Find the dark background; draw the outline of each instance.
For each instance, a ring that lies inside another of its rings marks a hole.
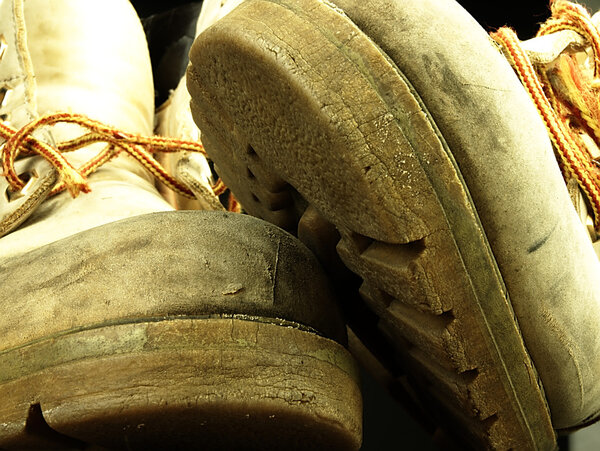
[[[521,38],[531,37],[537,28],[535,24],[544,20],[548,14],[548,1],[543,0],[524,1],[511,3],[504,1],[466,0],[458,0],[484,27],[497,28],[508,23],[519,31]],[[148,0],[133,0],[132,2],[136,8],[140,17],[145,17],[159,12],[168,10],[190,2],[190,0],[168,0],[164,1]],[[600,5],[600,0],[589,0],[584,2],[592,7]]]
[[[158,104],[165,100],[169,89],[174,88],[186,65],[185,58],[191,39],[183,36],[190,33],[192,28],[185,29],[185,23],[168,15],[165,21],[164,16],[159,20],[148,20],[147,17],[187,5],[183,15],[192,14],[199,9],[199,3],[194,7],[189,6],[190,0],[153,1],[147,0],[131,0],[144,23],[148,36],[155,74]],[[363,372],[364,412],[364,438],[363,451],[412,450],[428,451],[437,449],[434,445],[430,436],[367,374]],[[524,1],[512,3],[504,1],[468,0],[459,0],[460,4],[475,17],[482,26],[489,31],[508,24],[515,29],[522,40],[533,37],[538,27],[549,15],[549,1],[544,0]],[[560,451],[591,451],[600,448],[600,426],[586,431],[584,439],[582,433],[575,434],[572,439],[560,438]],[[600,9],[600,0],[579,0],[593,12]],[[176,40],[179,45],[171,45]],[[164,54],[171,52],[166,58]]]

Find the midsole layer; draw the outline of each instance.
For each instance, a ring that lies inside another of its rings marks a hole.
[[[102,323],[74,329],[33,341],[12,349],[0,351],[0,384],[55,366],[85,359],[98,358],[120,354],[173,349],[180,350],[201,348],[203,344],[202,331],[181,341],[173,336],[173,341],[161,339],[160,342],[152,341],[149,330],[158,323],[174,326],[188,322],[217,321],[232,322],[240,321],[291,328],[312,334],[319,335],[314,329],[294,322],[281,319],[254,317],[247,315],[206,315],[204,316],[186,316],[131,319]],[[356,371],[350,363],[345,369],[356,376]]]

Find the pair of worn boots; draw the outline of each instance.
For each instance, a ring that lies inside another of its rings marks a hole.
[[[127,1],[5,0],[0,3],[0,103],[3,174],[0,201],[0,306],[0,449],[213,449],[359,449],[361,441],[361,401],[355,357],[382,377],[415,414],[439,427],[462,447],[501,449],[554,449],[557,431],[570,431],[594,422],[600,413],[600,268],[594,248],[597,227],[595,158],[599,156],[596,68],[600,42],[594,19],[571,3],[556,2],[545,35],[521,44],[505,29],[491,39],[459,5],[445,0],[335,0],[205,0],[187,75],[159,115],[157,130],[169,137],[154,137],[154,92],[146,41],[135,12]],[[211,190],[211,171],[200,156],[186,89],[191,93],[191,112],[215,167],[247,212],[275,224],[223,211]],[[194,204],[214,211],[173,211],[182,194],[195,196]],[[164,161],[177,177],[171,178],[151,155],[155,151],[170,151]],[[179,194],[158,192],[154,179],[160,179]]]

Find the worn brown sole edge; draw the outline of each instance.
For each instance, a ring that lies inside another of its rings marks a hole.
[[[392,61],[340,11],[326,3],[310,0],[274,2],[249,1],[199,37],[192,50],[188,79],[194,117],[203,133],[203,141],[225,182],[241,200],[248,212],[293,231],[307,210],[334,224],[342,236],[337,248],[346,266],[365,280],[360,291],[367,305],[379,316],[381,333],[397,348],[402,366],[414,376],[413,387],[443,423],[473,446],[500,449],[552,449],[557,445],[541,383],[525,347],[499,271],[466,186],[452,154],[416,92]],[[338,137],[352,131],[353,123],[386,136],[379,146]],[[376,128],[360,106],[376,104],[384,124]],[[403,161],[412,180],[406,181],[392,162]],[[383,172],[370,162],[382,161]],[[328,241],[313,236],[310,242]],[[361,101],[353,100],[352,95],[364,96]],[[397,147],[388,146],[395,138]]]
[[[231,449],[237,447],[252,449],[324,449],[359,449],[361,439],[362,407],[356,366],[348,351],[335,342],[282,322],[234,318],[194,318],[176,317],[98,326],[50,337],[0,355],[0,449],[83,449],[88,443],[115,449]]]

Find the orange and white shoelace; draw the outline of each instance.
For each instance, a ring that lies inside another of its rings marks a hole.
[[[600,162],[591,154],[581,135],[588,134],[600,148],[600,33],[593,23],[587,10],[581,6],[564,0],[558,0],[551,3],[552,16],[538,29],[537,37],[565,30],[571,30],[582,36],[593,52],[593,76],[588,75],[578,62],[575,54],[563,53],[554,65],[533,64],[524,50],[514,31],[506,26],[490,35],[501,46],[505,55],[513,67],[530,96],[544,122],[555,149],[558,161],[565,179],[576,179],[592,212],[596,231],[600,231]]]
[[[556,0],[551,3],[552,16],[540,28],[537,35],[541,36],[564,30],[571,30],[582,36],[592,50],[594,65],[592,76],[587,75],[576,60],[576,55],[565,54],[549,70],[546,64],[532,64],[513,29],[503,27],[490,35],[499,44],[524,85],[544,122],[556,151],[560,166],[566,179],[576,179],[593,213],[595,229],[600,232],[600,161],[592,155],[582,138],[582,134],[589,135],[600,149],[600,34],[586,9],[579,5],[563,0]],[[175,179],[152,157],[152,153],[185,151],[196,152],[206,155],[201,143],[157,136],[147,137],[127,133],[80,115],[68,113],[56,113],[41,117],[18,131],[0,120],[0,137],[6,140],[2,154],[3,173],[13,191],[21,190],[25,184],[14,170],[14,161],[19,154],[40,154],[56,168],[60,176],[60,183],[52,190],[53,194],[66,189],[74,196],[90,190],[85,177],[122,152],[129,154],[137,160],[167,187],[184,196],[194,198],[192,191]],[[87,131],[81,136],[53,147],[33,137],[32,133],[40,127],[61,123],[76,123]],[[62,153],[76,150],[95,142],[105,142],[107,147],[77,170],[68,162]],[[220,180],[212,187],[217,196],[227,189]],[[229,211],[239,211],[239,205],[231,195]]]
[[[14,162],[19,154],[29,155],[38,154],[47,160],[58,172],[60,180],[50,194],[56,194],[66,189],[74,197],[91,190],[85,178],[90,174],[122,152],[126,153],[133,157],[155,176],[160,182],[178,194],[191,198],[195,197],[193,192],[169,174],[152,155],[158,152],[172,152],[187,151],[207,155],[201,143],[160,136],[145,137],[137,134],[127,133],[84,116],[71,113],[53,113],[41,117],[18,130],[0,120],[0,138],[7,140],[2,150],[2,169],[12,191],[20,191],[26,184],[15,171]],[[72,140],[59,143],[54,147],[34,137],[33,132],[41,127],[51,126],[60,123],[78,124],[84,131],[81,136]],[[94,157],[77,169],[68,162],[63,153],[73,151],[98,142],[103,142],[107,145]],[[216,196],[224,193],[227,189],[220,179],[212,188]],[[239,205],[233,196],[230,196],[228,210],[239,211]]]

